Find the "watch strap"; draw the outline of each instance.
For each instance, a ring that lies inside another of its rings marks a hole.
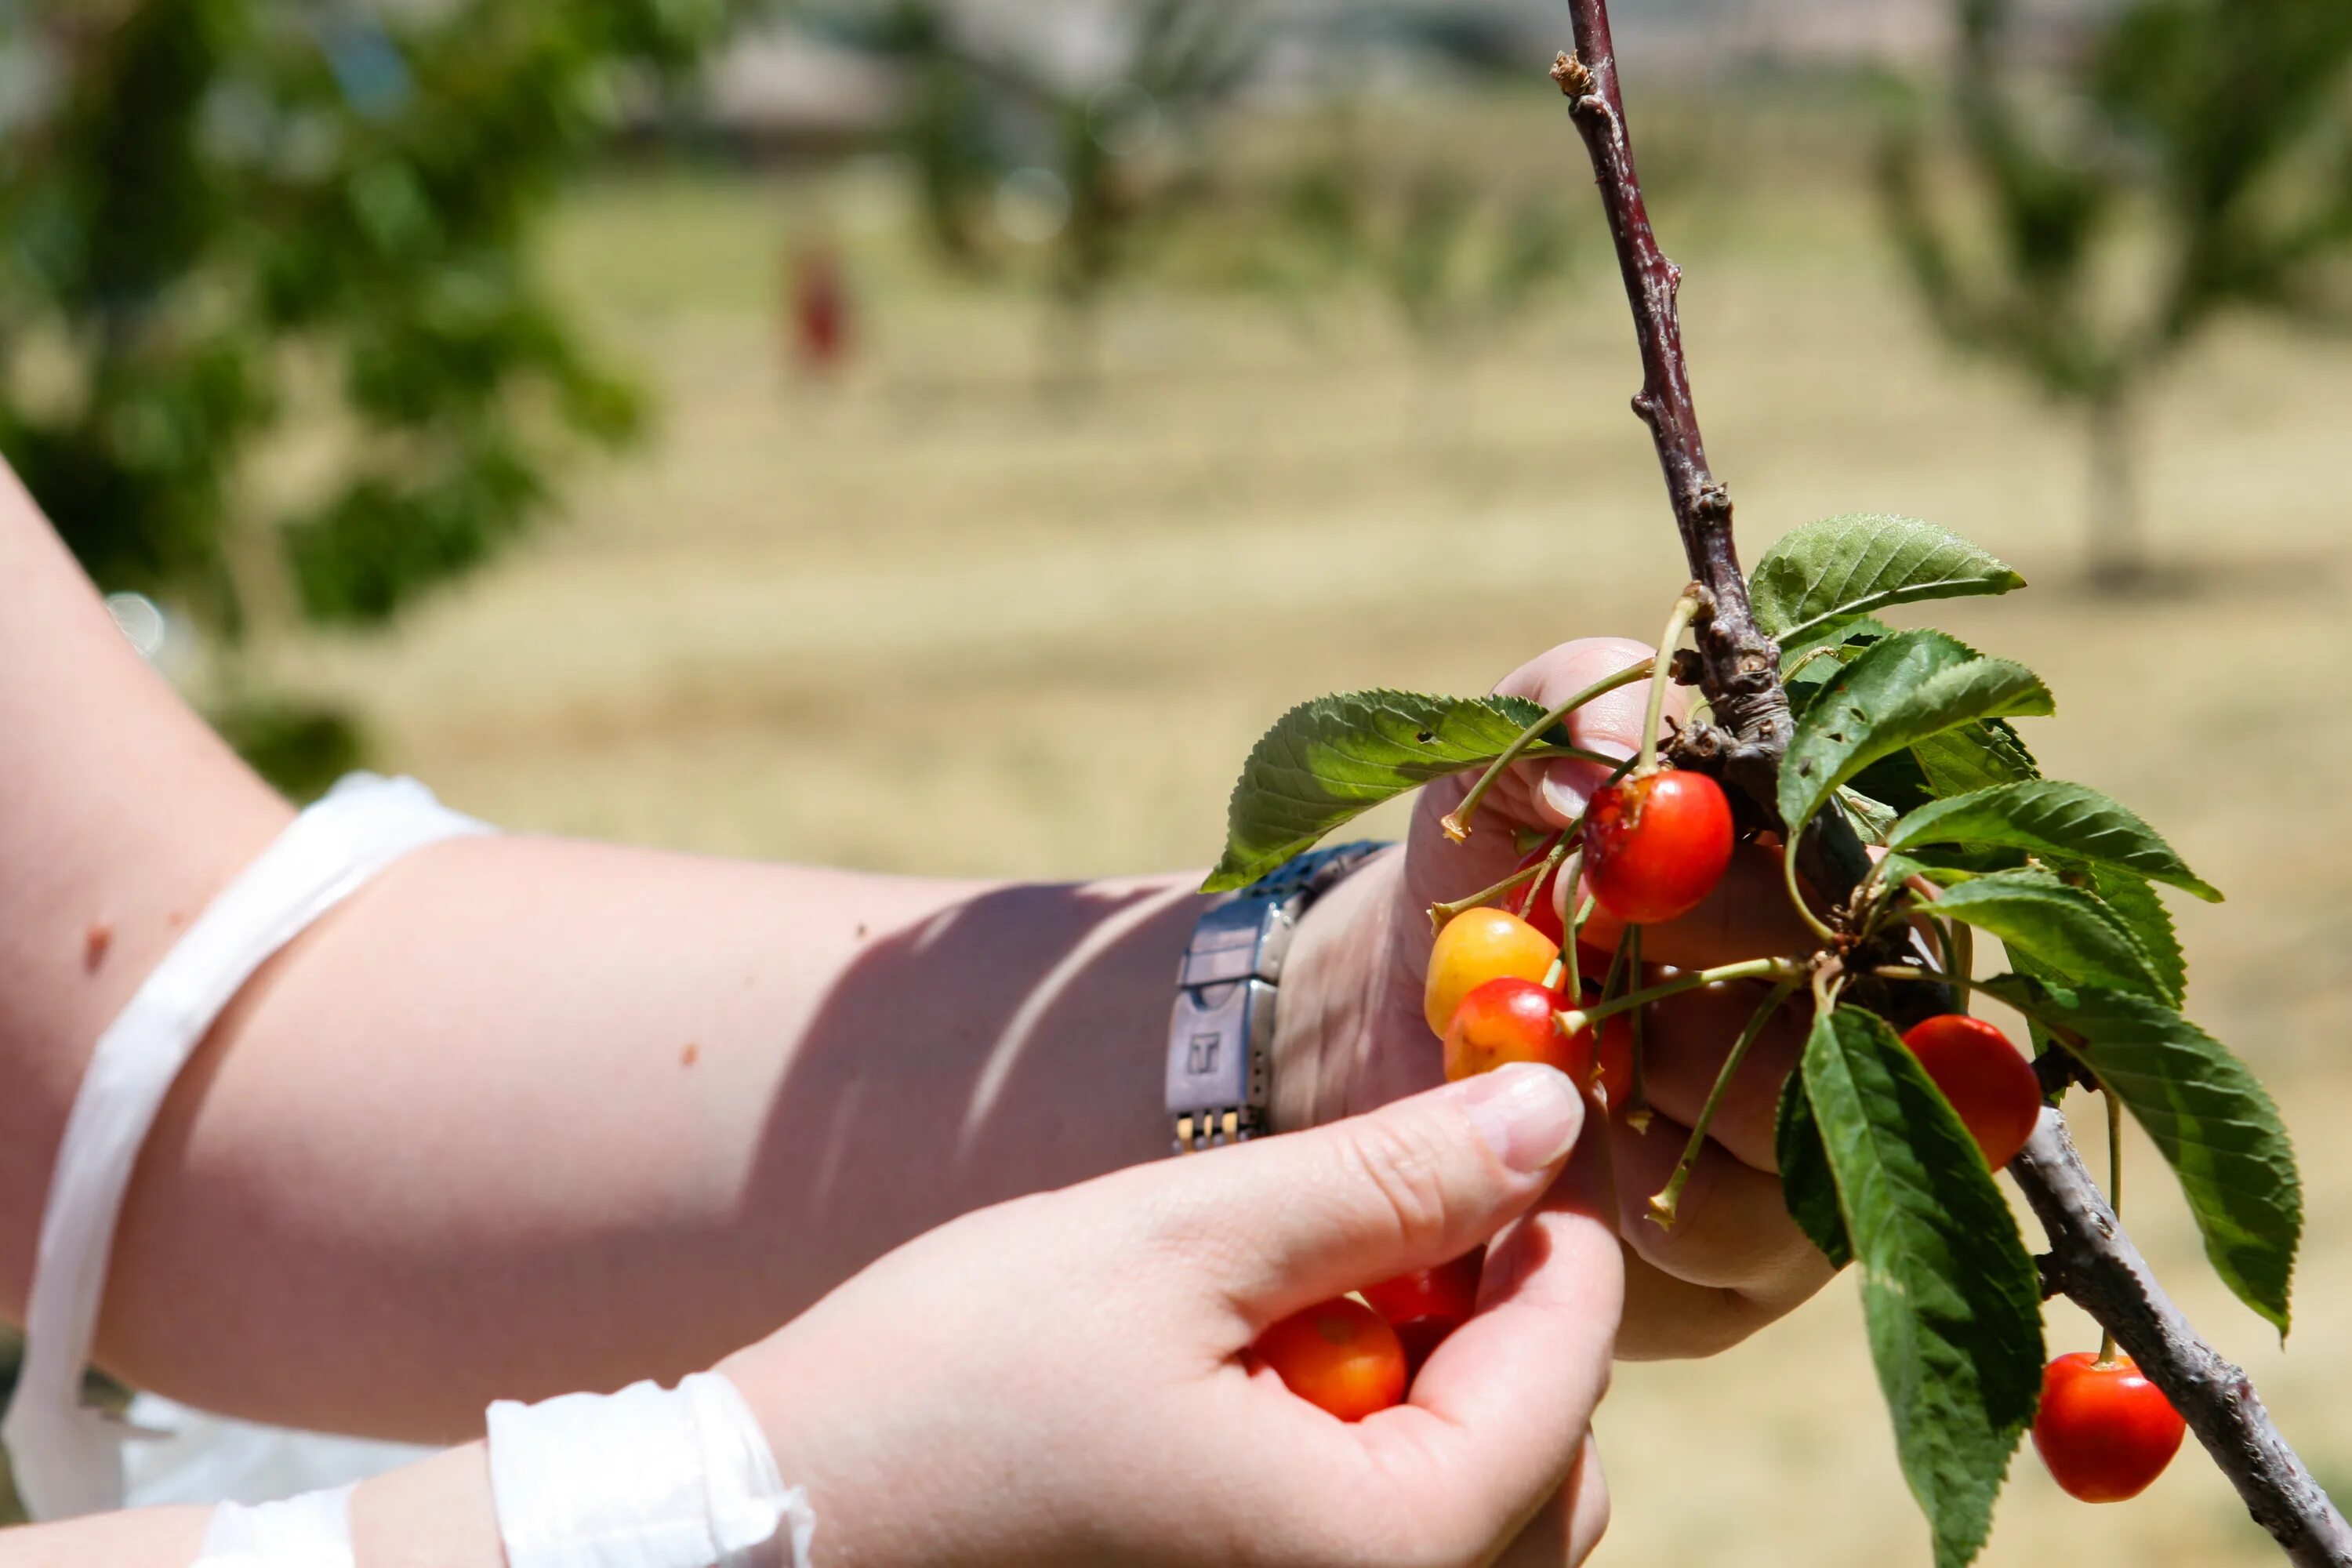
[[[1167,1108],[1178,1153],[1246,1141],[1265,1131],[1276,993],[1299,918],[1343,878],[1390,846],[1365,840],[1311,852],[1294,858],[1202,915],[1180,964],[1167,1061]]]

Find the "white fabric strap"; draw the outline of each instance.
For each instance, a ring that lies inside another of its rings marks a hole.
[[[253,1507],[224,1502],[213,1513],[195,1568],[355,1568],[350,1513],[351,1486]]]
[[[93,1340],[123,1199],[138,1154],[179,1072],[224,1008],[261,965],[324,913],[398,858],[427,844],[491,829],[442,806],[415,781],[354,774],[299,816],[271,847],[215,899],[153,971],[99,1041],[68,1118],[47,1190],[28,1303],[25,1351],[16,1392],[0,1432],[10,1451],[16,1484],[33,1518],[56,1519],[117,1508],[123,1498],[121,1443],[141,1434],[80,1402],[81,1381]]]
[[[687,1376],[673,1391],[645,1381],[610,1395],[571,1394],[531,1405],[499,1401],[488,1410],[488,1460],[495,1507],[509,1568],[809,1568],[814,1520],[803,1488],[785,1489],[764,1436],[737,1387],[720,1373]]]

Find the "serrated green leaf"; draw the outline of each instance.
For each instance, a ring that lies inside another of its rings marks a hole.
[[[1963,726],[1920,741],[1911,749],[1927,790],[1935,797],[1945,798],[1999,784],[2039,778],[2039,766],[2011,725],[2000,719]]]
[[[2110,868],[2091,868],[2091,888],[2132,932],[2177,1005],[2185,1000],[2188,982],[2188,963],[2173,921],[2157,889],[2144,879]]]
[[[1786,647],[1822,628],[1892,605],[1937,598],[2003,594],[2024,585],[2023,578],[1992,555],[1941,528],[1916,520],[1879,514],[1853,514],[1823,520],[1797,528],[1769,548],[1751,576],[1751,597],[1759,625]]]
[[[2024,868],[2026,855],[2021,850],[2000,847],[1972,847],[1939,845],[1891,853],[1881,862],[1880,878],[1890,884],[1919,875],[1942,887],[1952,887],[1981,876]]]
[[[1781,668],[1793,705],[1801,706],[1800,693],[1809,696],[1832,678],[1837,663],[1848,661],[1872,644],[1893,635],[1893,628],[1871,616],[1829,621],[1781,642]],[[1836,649],[1834,656],[1822,650]]]
[[[2096,984],[2169,1002],[2179,998],[2125,922],[2093,892],[2068,885],[2046,871],[2021,870],[1979,876],[1953,887],[1933,906],[1937,915],[1966,922],[2000,938],[2011,953],[2026,953],[2073,984]]]
[[[1798,721],[1779,782],[1779,805],[1791,831],[1801,830],[1834,790],[1874,762],[1958,726],[2008,715],[2050,713],[2055,707],[2047,689],[2032,671],[2013,662],[1978,655],[1965,645],[1937,631],[1910,631],[1880,641],[1856,658]]]
[[[2221,1044],[2171,1008],[2143,997],[2094,987],[2066,987],[2011,975],[1990,983],[1991,988],[2037,1020],[2067,1032],[2067,1046],[2126,1107],[2174,1169],[2215,1269],[2239,1298],[2284,1334],[2289,1327],[2293,1272],[2303,1228],[2302,1191],[2294,1152],[2274,1103],[2248,1068]]]
[[[1386,690],[1321,697],[1288,711],[1253,749],[1229,802],[1227,846],[1202,890],[1216,891],[1244,887],[1370,807],[1442,776],[1490,763],[1546,711],[1540,703],[1515,697],[1456,699]],[[1562,731],[1525,753],[1533,759],[1558,754]]]
[[[1833,1175],[1800,1071],[1792,1071],[1784,1082],[1776,1120],[1776,1153],[1787,1210],[1801,1230],[1836,1268],[1843,1269],[1853,1259]]]
[[[1899,814],[1891,807],[1853,788],[1842,788],[1837,794],[1838,801],[1852,817],[1866,844],[1879,845],[1899,819]]]
[[[2009,1209],[1972,1139],[1913,1055],[1885,1022],[1854,1007],[1817,1018],[1801,1068],[1859,1272],[1871,1346],[1906,1479],[1930,1523],[1938,1568],[1958,1568],[1972,1560],[1984,1543],[2009,1460],[2035,1412],[2042,1362],[2039,1279]]]
[[[2179,887],[2210,901],[2220,901],[2220,893],[2193,874],[2166,841],[2135,814],[2096,790],[2080,784],[2053,781],[2028,781],[1982,789],[1927,805],[1907,815],[1886,841],[1890,848],[1900,850],[1926,845],[2011,846],[2042,858],[2116,868],[2139,877]]]

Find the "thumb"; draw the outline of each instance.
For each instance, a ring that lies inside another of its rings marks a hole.
[[[1461,1256],[1534,1205],[1572,1150],[1586,1121],[1583,1098],[1569,1077],[1547,1066],[1517,1064],[1324,1127],[1249,1143],[1197,1160],[1172,1202],[1180,1231],[1203,1222],[1218,1227],[1223,1289],[1250,1322],[1261,1325],[1341,1293]]]

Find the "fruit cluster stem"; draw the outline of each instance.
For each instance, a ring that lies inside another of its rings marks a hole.
[[[1633,406],[1651,431],[1692,576],[1713,598],[1696,626],[1701,692],[1715,719],[1706,731],[1685,737],[1685,751],[1712,750],[1726,780],[1776,823],[1777,779],[1794,726],[1774,644],[1755,621],[1734,541],[1729,491],[1710,471],[1695,410],[1678,319],[1679,270],[1660,250],[1635,169],[1605,0],[1569,0],[1576,52],[1559,56],[1552,72],[1589,153],[1633,312],[1644,380]],[[2243,1373],[2203,1342],[2165,1295],[2075,1152],[2063,1113],[2049,1107],[2024,1152],[2009,1166],[2051,1239],[2044,1272],[2052,1289],[2081,1304],[2166,1394],[2292,1563],[2352,1568],[2352,1531],[2275,1427]],[[1870,873],[1861,841],[1839,813],[1827,813],[1798,846],[1806,877],[1832,906],[1845,901]]]

